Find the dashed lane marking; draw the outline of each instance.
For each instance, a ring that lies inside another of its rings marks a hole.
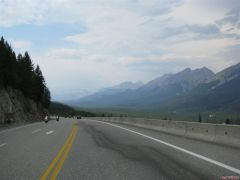
[[[0,143],[0,147],[2,147],[6,145],[6,143],[2,143],[1,145]]]
[[[53,130],[46,132],[46,136],[47,135],[54,133],[54,130]]]
[[[34,134],[40,131],[41,131],[41,129],[37,129],[33,131],[32,130],[32,134]]]

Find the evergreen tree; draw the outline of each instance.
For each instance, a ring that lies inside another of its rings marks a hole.
[[[36,101],[40,101],[45,108],[48,108],[50,104],[51,97],[49,89],[46,87],[45,80],[42,74],[42,72],[38,64],[34,72],[33,91],[34,97]]]
[[[25,52],[24,56],[18,55],[20,56],[17,56],[22,58],[18,59],[19,67],[20,85],[20,88],[25,96],[32,98],[34,97],[33,92],[33,87],[34,69],[33,64],[31,59],[28,53],[29,52]]]
[[[0,84],[7,86],[9,85],[13,87],[17,87],[18,83],[18,78],[16,70],[17,68],[17,63],[15,54],[10,45],[5,41],[3,37],[2,37],[0,41]]]
[[[3,85],[4,83],[4,75],[5,77],[4,72],[5,74],[4,70],[4,66],[5,62],[4,57],[4,52],[5,48],[4,41],[3,37],[1,37],[0,44],[0,85]]]
[[[46,86],[44,89],[43,99],[42,97],[42,103],[43,107],[48,108],[50,106],[51,100],[51,95],[49,90]]]
[[[44,91],[46,87],[45,82],[45,80],[43,76],[40,68],[38,64],[36,68],[34,71],[33,86],[33,94],[36,101],[41,101],[41,100],[43,97]]]

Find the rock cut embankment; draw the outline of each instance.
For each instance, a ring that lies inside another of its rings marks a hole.
[[[17,123],[26,122],[41,121],[43,118],[44,114],[44,110],[42,106],[43,105],[38,104],[34,101],[24,96],[21,91],[8,87],[7,88],[1,87],[0,88],[0,124]]]

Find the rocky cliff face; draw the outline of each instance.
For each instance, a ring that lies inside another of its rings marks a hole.
[[[23,95],[19,90],[17,90],[10,88],[6,88],[0,87],[0,124],[9,123],[10,123],[30,122],[43,120],[44,115],[42,106],[37,104],[32,100],[25,97]]]

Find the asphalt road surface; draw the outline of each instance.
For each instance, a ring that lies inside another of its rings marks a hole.
[[[240,150],[233,148],[191,139],[161,133],[154,131],[136,127],[118,124],[100,122],[89,119],[66,119],[60,118],[59,123],[53,120],[48,123],[41,122],[8,129],[0,130],[0,179],[54,179],[113,180],[127,180],[179,179],[187,179],[191,180],[239,178],[240,174]]]

